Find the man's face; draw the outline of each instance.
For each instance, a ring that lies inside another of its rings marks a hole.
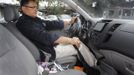
[[[37,15],[37,6],[36,2],[32,1],[29,1],[29,3],[25,5],[21,6],[23,7],[21,8],[23,13],[27,15],[32,17],[36,17]]]

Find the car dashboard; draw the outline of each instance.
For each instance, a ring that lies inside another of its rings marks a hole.
[[[89,37],[93,45],[99,49],[107,49],[116,51],[124,54],[132,58],[134,58],[133,50],[134,48],[133,43],[134,45],[134,28],[133,30],[134,26],[134,22],[133,21],[121,20],[102,20],[98,22],[92,27],[90,34],[90,37]]]

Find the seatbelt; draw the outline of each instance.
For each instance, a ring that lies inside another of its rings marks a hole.
[[[84,59],[78,48],[79,47],[77,47],[74,45],[73,44],[74,47],[77,51],[80,59],[79,59],[82,64],[85,68],[90,69],[91,68]]]
[[[74,47],[77,51],[80,59],[79,59],[85,69],[84,72],[86,72],[88,74],[95,75],[99,75],[100,73],[98,70],[92,67],[90,67],[84,59],[81,53],[77,47],[78,46],[73,45]]]

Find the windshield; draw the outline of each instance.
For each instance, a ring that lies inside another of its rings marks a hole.
[[[134,19],[134,0],[72,0],[80,7],[93,18],[108,18],[123,19]],[[42,1],[46,1],[46,6],[44,7],[48,7],[45,9],[54,10],[51,12],[52,11],[48,11],[48,13],[55,14],[69,14],[73,12],[74,13],[75,13],[73,9],[72,11],[70,7],[69,8],[67,4],[60,2],[62,0],[40,0]],[[43,5],[42,2],[40,2],[41,4],[39,5]],[[54,11],[56,12],[53,12]]]
[[[63,19],[68,19],[72,18],[68,15],[64,14],[59,16]]]
[[[78,3],[76,4],[78,4],[86,11],[91,14],[92,17],[108,18],[125,19],[134,19],[134,0],[77,0]]]

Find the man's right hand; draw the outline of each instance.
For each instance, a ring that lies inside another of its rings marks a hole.
[[[80,39],[76,37],[73,37],[71,43],[72,45],[76,45],[79,49],[80,45]]]

